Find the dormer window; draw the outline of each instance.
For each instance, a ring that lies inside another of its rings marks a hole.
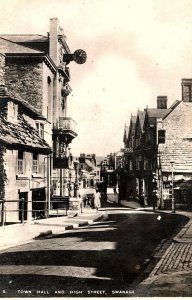
[[[44,124],[40,122],[36,122],[36,128],[40,137],[43,138],[44,138]]]

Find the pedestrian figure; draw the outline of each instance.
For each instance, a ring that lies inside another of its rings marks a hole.
[[[83,199],[83,204],[84,208],[87,208],[88,202],[88,197],[86,195]]]
[[[144,209],[145,206],[144,201],[144,197],[145,196],[141,195],[139,197],[139,202],[142,208],[143,207]]]
[[[101,206],[101,195],[100,194],[96,189],[96,193],[94,197],[94,206],[97,211],[98,211],[98,210]]]
[[[115,195],[116,193],[117,195],[116,187],[115,185],[113,189]]]
[[[157,197],[156,192],[153,192],[152,195],[152,202],[153,210],[154,212],[157,205]]]
[[[146,194],[144,197],[144,205],[147,206],[148,204],[148,198]]]

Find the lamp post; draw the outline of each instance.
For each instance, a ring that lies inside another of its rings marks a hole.
[[[74,188],[74,197],[77,197],[78,181],[78,171],[79,163],[77,159],[75,162],[74,160],[74,167],[75,173]]]
[[[172,213],[175,213],[175,206],[174,191],[174,161],[170,161],[171,165],[171,174],[172,178],[171,176],[172,186]]]

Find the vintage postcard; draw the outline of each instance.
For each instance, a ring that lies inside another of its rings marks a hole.
[[[191,21],[192,1],[181,0],[148,0],[0,0],[0,218],[0,298],[94,298],[191,297],[192,271],[192,85],[192,26]]]

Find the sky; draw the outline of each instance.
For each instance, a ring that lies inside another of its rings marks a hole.
[[[156,99],[158,95],[168,95],[168,105],[181,98],[181,78],[192,78],[192,0],[186,0],[86,0],[0,0],[1,7],[0,16],[0,33],[14,34],[21,33],[46,35],[49,30],[49,19],[57,16],[67,38],[67,42],[72,53],[77,49],[84,49],[87,54],[86,64],[78,65],[74,62],[70,63],[71,80],[70,84],[72,91],[68,99],[68,116],[72,117],[78,124],[78,137],[71,143],[71,150],[74,155],[81,153],[94,153],[100,156],[104,156],[123,147],[123,136],[125,124],[129,124],[131,112],[135,116],[138,109],[142,110],[147,106],[152,108],[156,107]]]

